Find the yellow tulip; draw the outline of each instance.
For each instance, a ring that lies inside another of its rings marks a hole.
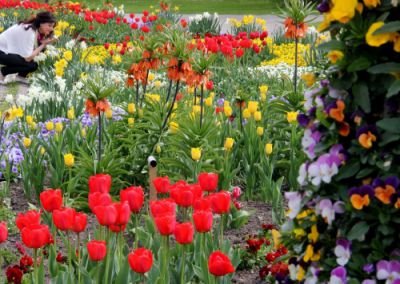
[[[81,136],[85,138],[86,136],[86,130],[87,129],[83,128],[81,130]]]
[[[128,106],[128,113],[133,114],[135,111],[135,104],[133,103],[129,103]]]
[[[262,117],[262,115],[260,111],[256,111],[254,114],[254,117],[255,121],[261,121]]]
[[[225,106],[224,108],[224,112],[225,116],[230,117],[232,114],[232,108],[229,106]]]
[[[264,128],[262,127],[257,127],[257,134],[258,136],[262,136],[264,132]]]
[[[254,101],[250,101],[248,102],[248,106],[247,108],[250,112],[251,114],[255,113],[258,109],[258,102]]]
[[[26,115],[26,120],[27,124],[32,124],[33,122],[33,117],[29,115],[27,117]]]
[[[271,143],[267,143],[265,146],[265,149],[266,155],[270,156],[268,155],[272,154],[273,150],[273,145]]]
[[[63,124],[61,122],[57,122],[55,125],[55,129],[57,133],[61,133],[63,129]]]
[[[224,144],[224,148],[226,151],[230,151],[232,149],[234,142],[235,142],[233,138],[227,137]]]
[[[192,159],[196,161],[200,160],[201,156],[201,148],[191,148],[191,153]]]
[[[45,123],[46,128],[48,131],[52,131],[54,128],[54,123],[51,121],[49,121]]]
[[[160,154],[162,150],[161,151],[161,147],[162,146],[158,145],[156,147],[156,153]]]
[[[246,119],[250,118],[251,117],[251,113],[248,108],[245,108],[243,111],[243,118]]]
[[[74,108],[70,108],[67,112],[67,117],[69,120],[73,120],[75,117],[75,115]]]
[[[261,94],[266,94],[268,91],[269,87],[266,85],[261,85],[259,88]]]
[[[24,137],[23,140],[23,145],[26,147],[24,148],[28,148],[31,144],[31,139],[27,137]]]
[[[74,156],[70,153],[66,154],[64,156],[64,164],[68,167],[72,167],[74,164]]]
[[[290,123],[298,122],[297,121],[298,112],[287,112],[287,121]]]
[[[44,155],[45,153],[46,152],[44,147],[41,147],[40,150],[41,155]]]
[[[112,119],[112,115],[113,113],[111,109],[108,109],[105,113],[106,118],[108,119]]]
[[[128,118],[128,125],[133,126],[135,121],[134,118]]]
[[[210,107],[211,105],[212,107],[213,102],[213,98],[211,97],[207,97],[209,98],[206,98],[204,102],[205,102],[205,105]]]

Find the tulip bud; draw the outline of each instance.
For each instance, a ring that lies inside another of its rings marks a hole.
[[[72,167],[74,164],[74,156],[70,153],[66,154],[64,156],[64,162],[67,167]]]
[[[192,159],[196,161],[200,160],[201,156],[201,148],[191,148],[191,153]]]
[[[26,137],[24,137],[23,140],[23,144],[25,148],[29,148],[29,147],[31,144],[31,139]]]

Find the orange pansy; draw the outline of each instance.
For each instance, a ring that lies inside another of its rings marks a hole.
[[[358,139],[361,146],[367,149],[371,148],[372,147],[372,143],[376,141],[376,136],[369,131],[367,132],[369,133],[364,133],[360,135]]]
[[[386,185],[383,189],[383,187],[379,187],[375,188],[375,197],[385,204],[390,204],[390,198],[395,192],[395,191],[394,187],[390,185]]]
[[[370,203],[369,195],[367,194],[363,196],[362,196],[358,194],[353,194],[350,199],[351,203],[354,208],[358,210],[362,210],[364,206],[368,206]]]

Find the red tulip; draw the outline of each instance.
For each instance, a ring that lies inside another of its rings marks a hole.
[[[110,225],[109,228],[112,232],[117,233],[125,231],[126,227],[126,225]]]
[[[90,193],[88,199],[89,203],[89,207],[93,213],[95,207],[102,205],[100,206],[110,205],[112,202],[111,196],[107,193],[96,192],[94,193]]]
[[[205,85],[207,90],[212,90],[214,86],[213,81],[209,80],[211,81],[207,81],[206,85]]]
[[[226,191],[221,191],[210,195],[211,202],[211,206],[214,213],[221,214],[228,213],[230,209],[231,197],[231,195]]]
[[[85,213],[77,212],[75,214],[73,226],[72,230],[76,233],[79,233],[85,230],[87,223],[87,216]]]
[[[100,225],[105,226],[114,225],[117,220],[118,214],[117,210],[113,204],[109,204],[111,205],[106,205],[102,206],[102,205],[94,207],[94,213]]]
[[[181,19],[180,22],[181,26],[184,28],[188,27],[187,26],[187,21],[185,19]]]
[[[122,202],[120,203],[113,203],[114,207],[115,208],[117,213],[117,217],[115,223],[112,225],[119,225],[119,226],[128,224],[130,217],[131,212],[130,209],[128,202]]]
[[[110,45],[107,41],[105,44],[104,42],[104,47],[107,51],[109,49]]]
[[[175,186],[171,188],[170,196],[171,194],[171,196],[179,206],[184,207],[188,207],[192,206],[195,198],[193,189],[188,185],[181,185],[179,186]]]
[[[24,227],[21,232],[21,236],[22,240],[26,247],[36,249],[42,247],[51,242],[51,236],[48,225],[34,224],[33,225],[29,225]]]
[[[174,232],[176,221],[176,216],[174,215],[166,215],[162,216],[154,218],[155,223],[158,230],[161,235],[166,236],[173,234]]]
[[[198,198],[200,199],[196,199],[193,205],[194,211],[207,211],[211,210],[211,202],[210,198]]]
[[[195,211],[193,214],[193,219],[195,226],[197,232],[202,233],[208,232],[212,229],[213,221],[213,215],[211,211]]]
[[[8,230],[6,222],[0,222],[0,243],[2,243],[6,241],[8,237]]]
[[[72,230],[74,224],[75,214],[75,209],[71,208],[61,208],[63,209],[55,210],[53,211],[52,216],[53,222],[54,224],[58,229],[63,231]]]
[[[139,248],[128,254],[128,261],[131,268],[135,272],[143,274],[147,272],[151,269],[153,262],[153,256],[151,250],[150,250],[143,248]]]
[[[62,194],[61,189],[48,189],[40,193],[40,200],[43,207],[45,211],[50,212],[52,212],[57,209],[60,209],[62,205]]]
[[[154,218],[166,215],[176,215],[176,203],[172,200],[174,199],[161,199],[157,201],[150,201],[150,208],[152,215]]]
[[[158,177],[153,180],[153,183],[157,192],[160,193],[168,193],[169,191],[170,186],[170,182],[168,176],[164,177]]]
[[[89,256],[89,258],[93,261],[99,261],[103,260],[106,255],[107,250],[105,241],[91,240],[93,241],[88,242],[87,244],[87,248]]]
[[[147,26],[142,26],[141,29],[144,33],[146,33],[150,32],[150,28]]]
[[[214,275],[217,276],[223,276],[230,273],[233,273],[235,270],[228,256],[219,251],[215,251],[210,255],[208,263],[209,272]]]
[[[218,174],[214,173],[200,173],[198,177],[198,180],[201,187],[204,191],[212,191],[216,190],[218,183]]]
[[[143,14],[146,18],[149,14],[150,13],[146,10],[145,11],[144,9]]]
[[[121,202],[128,202],[130,209],[131,212],[138,213],[141,209],[143,205],[144,201],[144,193],[142,187],[139,186],[137,187],[132,186],[120,191],[120,196]]]
[[[16,224],[19,230],[21,230],[25,227],[29,225],[38,224],[40,223],[40,219],[41,213],[37,211],[33,210],[28,210],[30,211],[25,212],[25,214],[21,213],[18,214],[16,220]]]
[[[183,223],[176,223],[174,233],[176,241],[180,244],[189,244],[193,242],[194,230],[193,226],[191,222],[187,222]]]
[[[90,177],[88,182],[89,184],[89,193],[100,192],[104,193],[108,193],[110,191],[111,183],[111,176],[107,174],[97,174],[95,175]]]
[[[243,56],[244,54],[244,50],[240,48],[236,49],[236,50],[235,54],[237,58],[239,58]]]

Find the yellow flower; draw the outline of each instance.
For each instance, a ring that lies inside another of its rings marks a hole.
[[[287,121],[290,123],[298,122],[297,121],[298,112],[287,112]]]
[[[297,266],[299,267],[298,270],[296,277],[298,281],[302,281],[304,279],[305,275],[305,271],[303,267],[299,265]]]
[[[230,117],[232,114],[232,108],[229,106],[225,106],[224,108],[224,112],[225,116]]]
[[[302,73],[301,78],[305,83],[307,87],[311,87],[315,82],[316,81],[315,76],[313,73],[308,72],[303,74]]]
[[[156,153],[160,154],[161,152],[161,147],[162,146],[158,145],[156,147]]]
[[[152,73],[149,73],[148,78],[149,81],[153,81],[155,77],[156,76]]]
[[[247,108],[246,107],[243,111],[243,118],[246,119],[250,118],[251,117],[251,113],[249,109]]]
[[[135,111],[135,104],[133,103],[129,103],[128,106],[128,113],[133,114]]]
[[[72,167],[74,164],[74,156],[70,153],[68,153],[64,155],[64,164],[68,167]]]
[[[319,234],[317,228],[316,224],[315,226],[314,224],[311,228],[311,232],[312,233],[308,234],[308,239],[313,242],[311,243],[316,243],[318,239]]]
[[[42,155],[46,154],[44,153],[46,152],[44,147],[41,147],[40,150],[40,154]]]
[[[196,161],[200,160],[201,156],[201,148],[191,148],[191,153],[192,159]]]
[[[27,117],[26,115],[26,120],[27,124],[32,124],[33,122],[33,117],[29,115]]]
[[[179,11],[180,10],[179,6],[175,6],[174,9],[174,11]]]
[[[69,120],[73,120],[75,117],[75,115],[74,108],[71,107],[67,112],[67,117]]]
[[[0,26],[0,32],[3,32],[4,31],[4,27],[2,26]]]
[[[57,122],[55,125],[55,129],[57,133],[61,133],[63,129],[63,124],[61,122]]]
[[[248,103],[248,107],[247,107],[251,114],[255,113],[257,111],[258,107],[258,102],[254,101],[249,101]]]
[[[83,71],[80,75],[80,78],[84,80],[87,78],[87,74],[84,72]]]
[[[169,124],[169,128],[172,134],[173,133],[177,133],[179,129],[179,124],[175,122],[170,122]]]
[[[160,95],[156,94],[146,94],[145,96],[147,101],[154,102],[159,102],[160,100]]]
[[[381,2],[380,0],[363,0],[364,3],[366,7],[372,9],[370,8],[375,8],[382,3]]]
[[[317,253],[314,253],[313,258],[312,256],[311,261],[316,262],[314,261],[319,261],[320,259],[320,251],[319,249]]]
[[[254,19],[254,16],[252,15],[247,15],[243,16],[243,17],[242,21],[244,25],[248,25],[252,23],[253,23]]]
[[[270,156],[268,155],[272,154],[273,150],[273,145],[271,143],[267,143],[265,146],[265,149],[266,155]]]
[[[36,129],[36,124],[37,123],[33,122],[29,125],[31,128],[32,129]]]
[[[362,3],[358,3],[358,4],[356,8],[357,11],[361,14],[362,14],[364,7]]]
[[[296,238],[299,239],[305,236],[306,234],[305,230],[301,228],[297,228],[293,230],[294,233]]]
[[[120,55],[114,55],[112,59],[112,63],[115,64],[121,63],[122,61],[122,59]]]
[[[62,77],[64,74],[64,69],[60,68],[56,68],[55,71],[55,75],[58,77]]]
[[[400,52],[400,34],[398,33],[397,33],[394,38],[393,40],[394,42],[394,51],[399,52]]]
[[[24,137],[23,140],[23,145],[26,147],[24,148],[28,148],[31,144],[31,139],[27,137]]]
[[[224,100],[224,107],[230,107],[230,102],[228,100]]]
[[[234,142],[235,142],[233,138],[227,137],[224,144],[224,148],[226,151],[230,151],[232,149]]]
[[[263,102],[267,101],[266,100],[266,94],[262,93],[260,95],[262,103]]]
[[[269,87],[266,85],[261,85],[259,88],[261,94],[266,94],[268,91]]]
[[[264,132],[264,128],[262,127],[257,127],[257,134],[258,136],[262,136]]]
[[[87,129],[83,128],[81,130],[81,135],[82,137],[86,137],[86,130]]]
[[[344,56],[343,52],[338,50],[334,50],[330,51],[327,55],[327,56],[332,64],[336,64],[336,62],[341,60]]]
[[[331,16],[332,15],[333,19],[338,21],[342,23],[346,23],[351,19],[353,18],[355,14],[355,10],[358,4],[358,0],[332,0],[333,5],[330,11]]]
[[[112,117],[113,112],[111,111],[113,110],[109,109],[107,111],[106,109],[105,115],[107,119],[111,119]]]
[[[255,121],[261,121],[262,117],[262,115],[260,111],[256,111],[254,114],[254,117]]]
[[[281,235],[279,231],[275,229],[272,229],[271,232],[274,244],[275,249],[278,249],[281,242]]]
[[[64,51],[63,56],[63,58],[67,61],[73,60],[72,59],[73,56],[72,51],[68,50],[66,51]]]
[[[312,258],[314,254],[313,247],[311,244],[309,244],[306,249],[305,255],[304,255],[303,259],[306,263],[307,262]]]
[[[135,122],[134,118],[128,118],[128,125],[133,126],[134,124],[134,120]]]
[[[52,131],[54,128],[54,123],[51,121],[49,121],[45,123],[45,126],[48,131]]]
[[[193,113],[195,114],[200,113],[201,109],[202,108],[198,105],[193,105],[192,110]]]
[[[381,22],[376,22],[374,23],[370,26],[366,35],[366,40],[367,44],[371,46],[378,47],[386,43],[391,40],[392,36],[392,34],[390,33],[386,33],[375,35],[373,35],[373,33],[384,25],[384,22],[380,21]]]
[[[211,105],[212,107],[213,102],[213,98],[211,97],[207,97],[209,98],[206,98],[204,102],[205,102],[205,105],[210,107]]]
[[[156,87],[157,89],[160,88],[162,83],[160,83],[162,82],[158,80],[154,82],[155,89]]]

